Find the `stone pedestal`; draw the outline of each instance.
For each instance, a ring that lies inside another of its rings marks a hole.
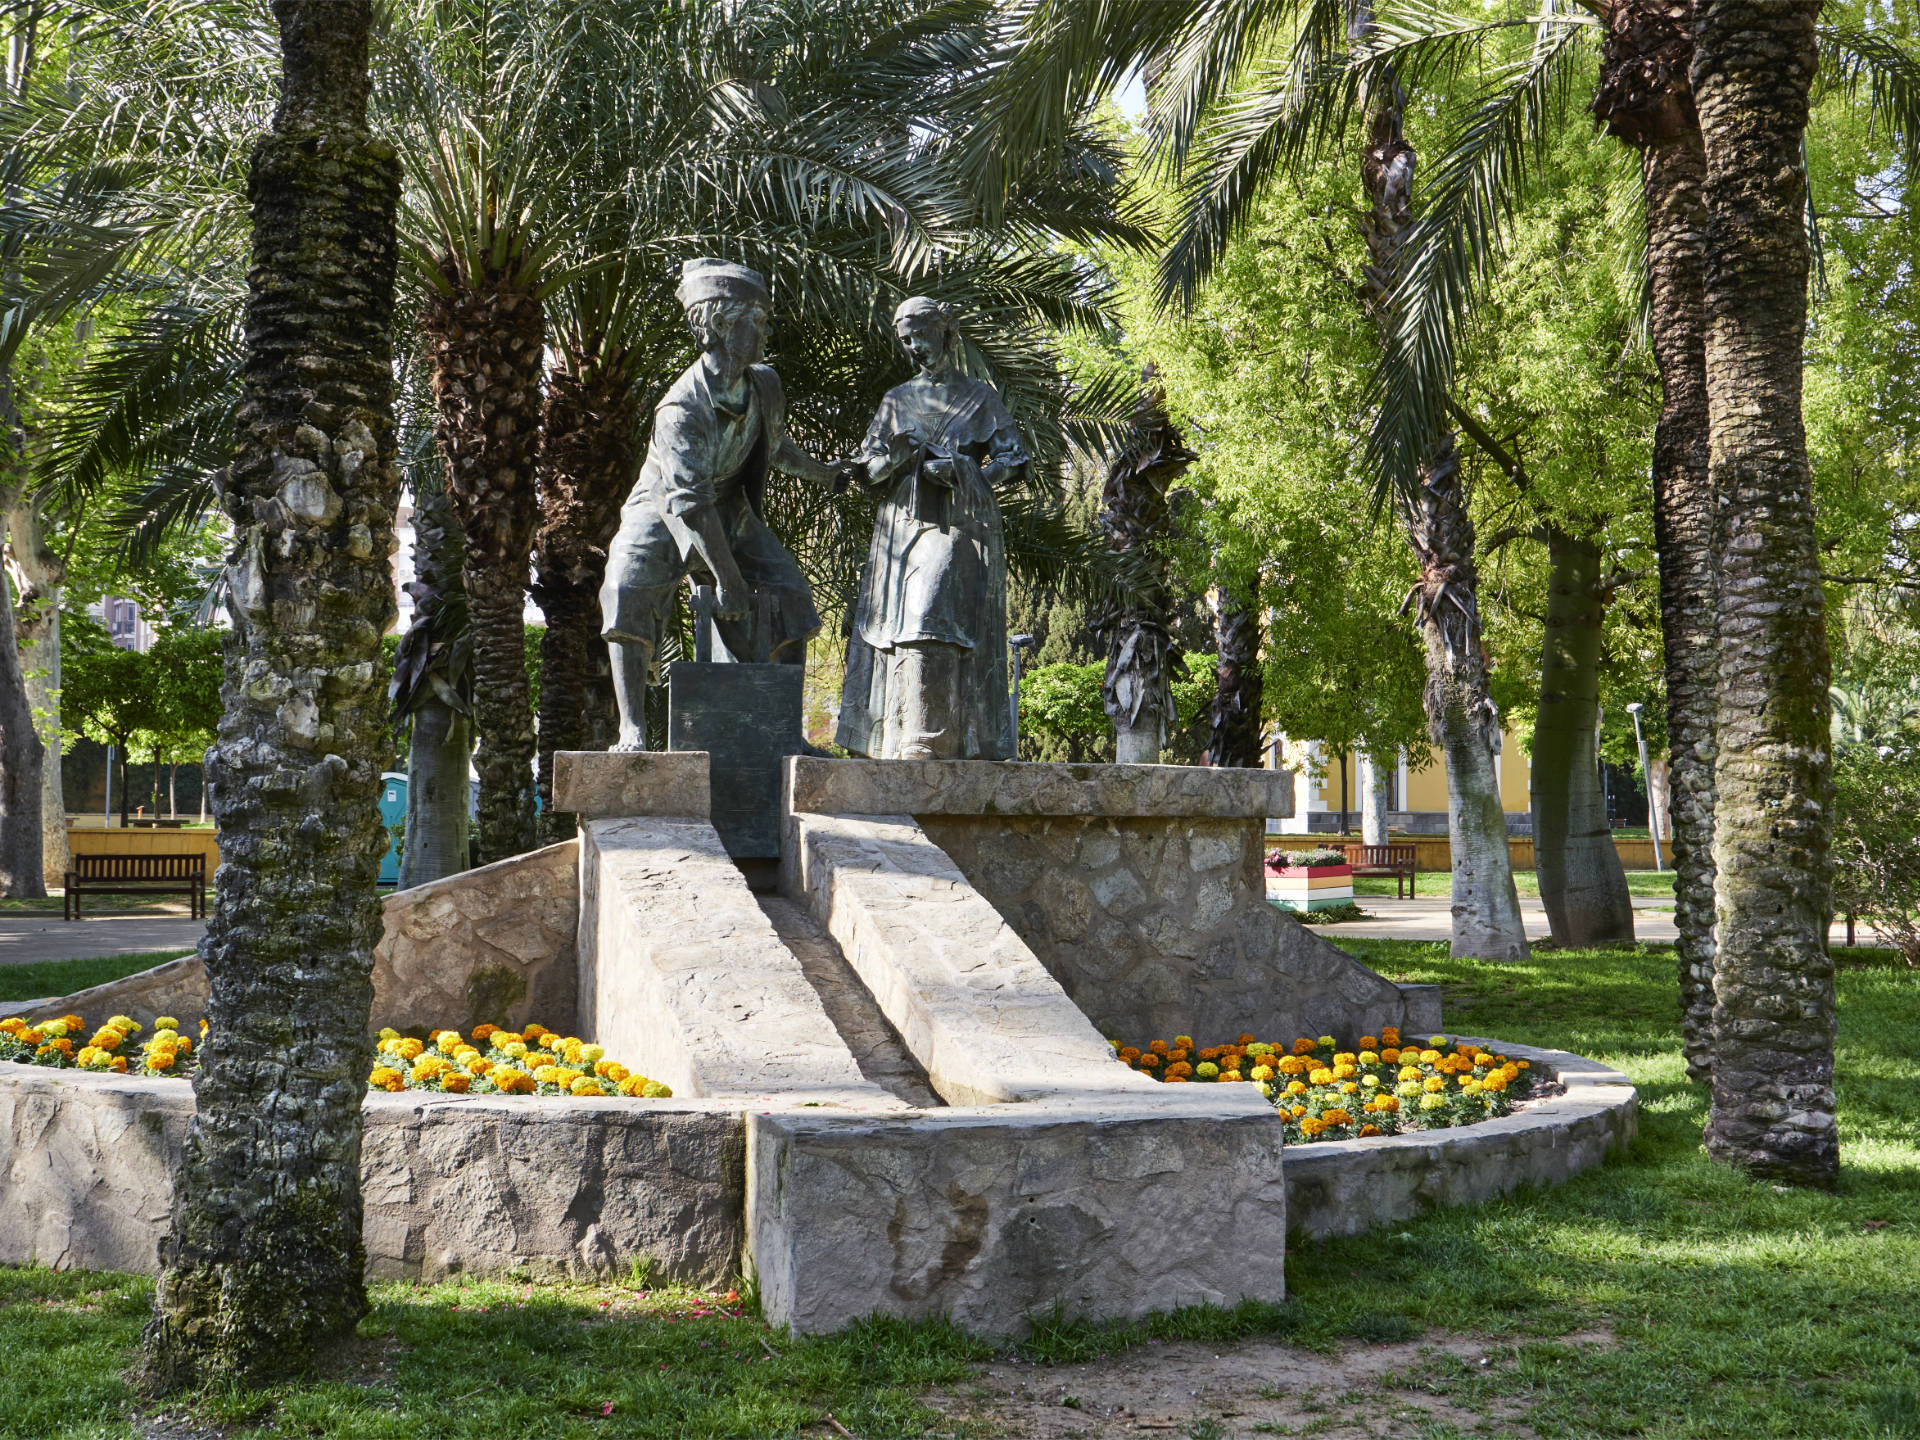
[[[781,853],[781,768],[787,757],[805,752],[802,726],[804,668],[790,665],[681,662],[668,667],[669,751],[705,751],[709,757],[710,819],[734,861],[775,861]]]

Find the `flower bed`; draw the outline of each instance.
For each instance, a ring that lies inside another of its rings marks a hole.
[[[671,1088],[606,1058],[603,1047],[558,1034],[534,1023],[517,1032],[485,1024],[473,1028],[471,1042],[454,1030],[433,1031],[425,1042],[389,1029],[380,1031],[379,1059],[368,1081],[371,1090],[424,1090],[448,1094],[524,1094],[671,1098]]]
[[[1168,1083],[1252,1083],[1273,1103],[1293,1143],[1390,1135],[1409,1130],[1449,1128],[1507,1114],[1532,1091],[1531,1064],[1434,1034],[1427,1042],[1402,1045],[1397,1029],[1388,1026],[1379,1037],[1362,1036],[1355,1051],[1339,1051],[1333,1037],[1301,1038],[1284,1048],[1243,1034],[1229,1044],[1196,1049],[1190,1036],[1151,1042],[1143,1049],[1114,1043],[1117,1058],[1131,1068]]]
[[[521,1094],[671,1098],[671,1088],[606,1058],[604,1048],[530,1024],[519,1032],[484,1024],[474,1029],[471,1043],[454,1030],[433,1031],[425,1041],[382,1029],[368,1088],[381,1091],[422,1090],[445,1094]],[[164,1015],[155,1020],[152,1035],[139,1042],[144,1026],[120,1014],[90,1033],[81,1016],[67,1015],[31,1022],[17,1018],[0,1019],[0,1060],[40,1066],[170,1078],[190,1077],[197,1059],[196,1041],[180,1032],[178,1020]],[[200,1041],[206,1039],[207,1021],[199,1021]]]

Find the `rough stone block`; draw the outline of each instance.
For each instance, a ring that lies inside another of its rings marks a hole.
[[[787,761],[786,804],[790,811],[844,815],[944,815],[1241,818],[1262,820],[1292,815],[1291,772],[1168,765],[1070,764],[944,760],[838,760],[798,756]]]
[[[1280,1128],[1270,1114],[1143,1113],[1118,1096],[1105,1104],[1012,1106],[919,1112],[898,1120],[819,1117],[811,1113],[748,1114],[750,1246],[767,1317],[805,1334],[832,1331],[867,1315],[947,1316],[966,1329],[997,1334],[1021,1333],[1032,1315],[1060,1304],[1069,1315],[1128,1319],[1183,1304],[1283,1298],[1286,1207]]]
[[[678,662],[668,667],[669,750],[710,753],[711,819],[730,855],[737,859],[776,859],[780,854],[782,769],[784,762],[804,749],[803,720],[804,668],[795,664]]]
[[[684,749],[678,751],[633,753],[560,751],[555,754],[554,802],[556,810],[579,815],[582,820],[639,816],[706,819],[710,813],[708,756],[703,751]]]
[[[583,824],[584,913],[581,942],[582,1026],[619,1061],[671,1086],[678,1096],[890,1110],[904,1109],[902,1102],[865,1079],[793,953],[783,944],[711,826],[705,822],[661,819],[608,819]]]

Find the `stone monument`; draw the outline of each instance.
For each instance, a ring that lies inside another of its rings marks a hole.
[[[645,750],[644,693],[679,586],[688,578],[713,589],[700,626],[717,634],[729,660],[802,666],[807,642],[821,626],[808,583],[793,557],[763,521],[762,500],[769,468],[832,484],[842,472],[805,454],[784,432],[784,393],[776,372],[761,363],[767,331],[769,294],[764,277],[744,266],[712,258],[686,261],[677,293],[702,353],[667,391],[655,410],[651,442],[610,550],[601,601],[619,711],[618,751]]]
[[[1015,753],[1009,708],[1004,542],[995,489],[1030,463],[1013,419],[993,387],[958,371],[953,320],[942,306],[922,296],[904,301],[894,316],[899,341],[920,368],[915,377],[887,392],[858,457],[867,484],[883,493],[850,635],[837,741],[852,754],[885,759],[1009,759]]]

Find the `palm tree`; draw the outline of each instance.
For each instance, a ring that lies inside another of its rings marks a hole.
[[[1834,982],[1825,940],[1830,908],[1831,795],[1829,660],[1801,402],[1802,353],[1810,269],[1802,140],[1818,56],[1815,3],[1762,4],[1749,0],[1706,0],[1696,33],[1695,94],[1706,157],[1706,367],[1712,448],[1710,483],[1720,500],[1715,850],[1720,928],[1715,973],[1713,1105],[1705,1135],[1710,1155],[1763,1177],[1831,1187],[1839,1159],[1833,1086]]]
[[[350,1334],[366,1309],[360,1187],[361,1104],[370,1057],[371,959],[382,921],[374,880],[386,840],[375,802],[386,745],[379,636],[393,617],[394,596],[380,559],[390,552],[398,483],[393,441],[391,343],[399,166],[367,126],[370,0],[274,0],[283,79],[278,107],[252,158],[253,232],[239,444],[221,493],[236,538],[230,562],[234,631],[227,650],[226,708],[210,769],[225,861],[205,942],[210,1021],[146,1348],[156,1375],[171,1385],[228,1377],[248,1381],[300,1367]]]

